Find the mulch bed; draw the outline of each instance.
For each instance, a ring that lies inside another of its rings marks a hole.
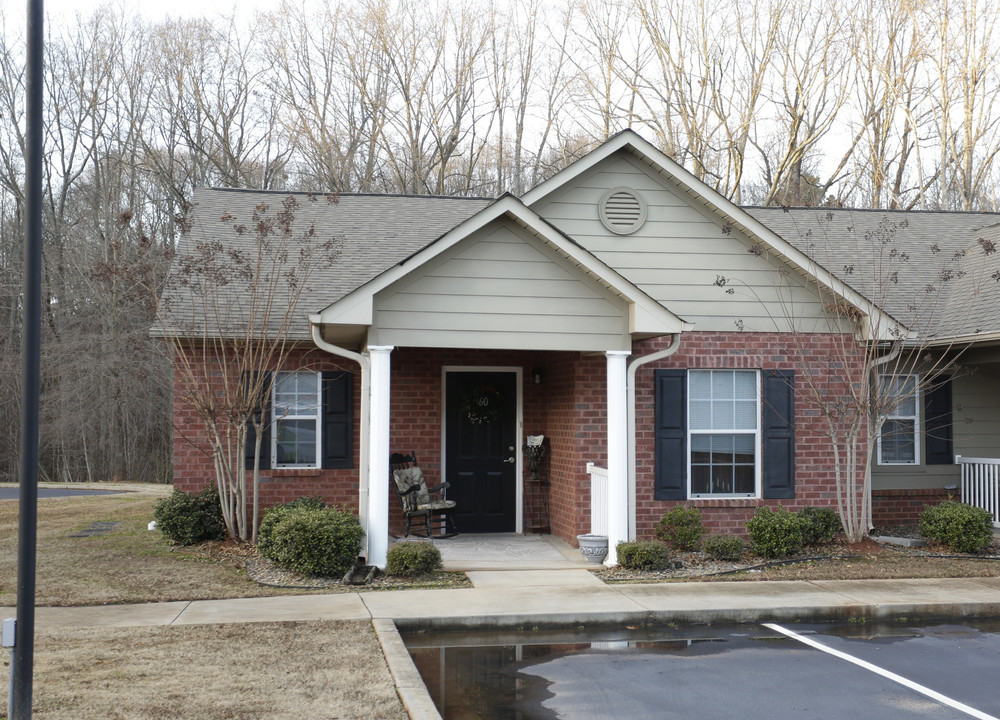
[[[815,546],[796,556],[778,559],[761,558],[746,551],[738,563],[715,560],[700,552],[676,552],[672,554],[675,567],[662,571],[644,571],[630,570],[619,567],[593,569],[594,574],[607,583],[628,583],[659,582],[673,580],[724,579],[728,575],[738,576],[742,579],[748,579],[768,568],[783,565],[877,557],[978,559],[1000,561],[1000,539],[995,538],[991,548],[978,555],[959,554],[944,545],[933,543],[920,547],[911,547],[879,543],[869,538],[861,543],[851,545],[836,541]],[[914,525],[888,528],[876,528],[871,535],[906,538],[919,538],[919,533]]]
[[[220,562],[226,563],[243,569],[251,580],[261,585],[282,589],[313,590],[322,590],[329,593],[346,592],[356,592],[360,590],[385,590],[429,588],[452,588],[473,587],[464,573],[438,571],[431,574],[415,578],[400,578],[377,573],[372,581],[363,585],[350,585],[342,583],[342,578],[313,577],[279,567],[269,559],[262,557],[254,545],[227,540],[218,542],[206,542],[186,549]]]

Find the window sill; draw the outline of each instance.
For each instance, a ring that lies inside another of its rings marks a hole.
[[[701,508],[745,508],[754,507],[760,503],[760,498],[693,498],[686,501],[694,507]]]
[[[262,470],[261,475],[267,477],[318,477],[321,473],[321,469],[317,468],[277,468],[269,470]]]

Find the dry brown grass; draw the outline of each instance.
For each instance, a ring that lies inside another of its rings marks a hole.
[[[34,716],[42,720],[130,719],[155,720],[358,718],[406,719],[371,624],[360,620],[329,622],[295,622],[225,625],[41,630],[37,633],[33,698]],[[5,714],[7,685],[3,682],[1,715]]]
[[[174,546],[158,532],[146,530],[159,494],[140,492],[120,495],[41,499],[38,505],[37,604],[41,606],[87,605],[266,596],[291,592],[261,586],[249,580],[244,572],[231,562],[212,558]],[[17,500],[0,501],[0,606],[14,606],[16,593]],[[68,537],[93,522],[122,522],[121,526],[108,534],[81,538]]]

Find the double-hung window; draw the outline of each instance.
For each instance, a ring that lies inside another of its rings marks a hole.
[[[313,371],[282,371],[277,373],[273,386],[272,409],[272,448],[273,468],[319,468],[318,460],[322,455],[321,448],[322,434],[320,430],[322,411],[322,395],[321,374]]]
[[[758,494],[761,438],[760,429],[760,381],[758,372],[751,370],[691,370],[688,375],[688,398],[689,498],[718,497],[754,497]]]
[[[878,463],[884,465],[908,465],[919,464],[920,450],[919,440],[920,432],[919,402],[917,376],[913,375],[884,375],[879,378],[882,391],[887,398],[890,409],[883,418],[881,432],[878,439]]]

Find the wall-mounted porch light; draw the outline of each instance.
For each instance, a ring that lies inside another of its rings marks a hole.
[[[543,369],[539,367],[535,367],[531,369],[530,373],[533,379],[534,384],[538,385],[542,384],[543,376]]]

